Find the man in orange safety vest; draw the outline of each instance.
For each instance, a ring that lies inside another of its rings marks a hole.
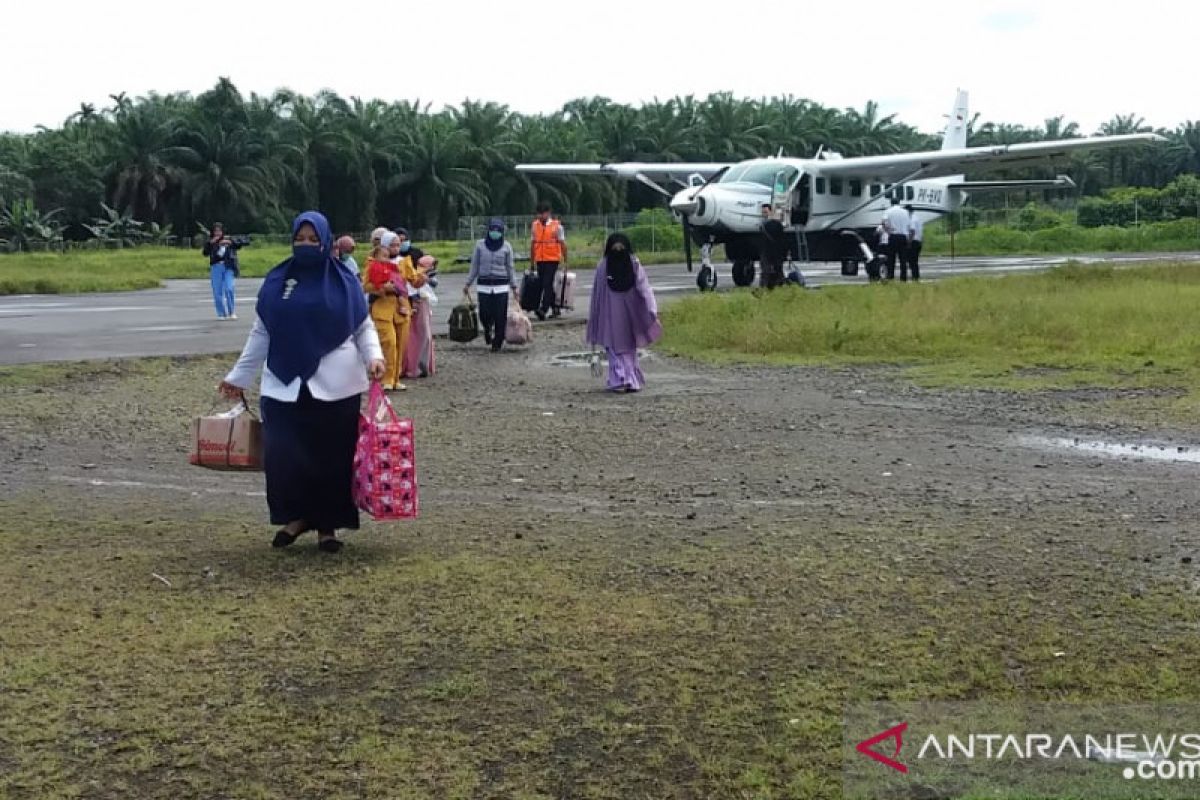
[[[539,320],[545,320],[548,313],[556,318],[562,315],[555,289],[555,275],[560,266],[565,266],[567,258],[567,246],[565,230],[561,222],[552,216],[550,203],[542,202],[537,205],[537,217],[533,224],[531,234],[531,263],[535,266],[541,289],[541,302],[536,312]]]

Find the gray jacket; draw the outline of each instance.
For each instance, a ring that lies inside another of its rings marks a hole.
[[[514,252],[507,240],[497,251],[490,251],[481,239],[476,245],[471,260],[471,267],[467,280],[467,287],[479,281],[483,285],[497,286],[506,284],[514,288],[518,285],[514,266]]]

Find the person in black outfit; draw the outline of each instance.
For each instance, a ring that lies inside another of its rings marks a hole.
[[[781,222],[770,215],[771,205],[764,204],[763,209],[764,215],[762,243],[760,250],[761,277],[760,281],[763,288],[774,289],[784,284],[783,268],[787,253],[788,245],[785,231]]]

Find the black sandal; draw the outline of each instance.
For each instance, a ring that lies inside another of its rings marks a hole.
[[[275,535],[272,544],[272,548],[284,548],[293,544],[300,534],[291,534],[285,529],[280,529]]]
[[[318,549],[326,553],[338,553],[343,547],[343,542],[333,537],[322,539],[318,542]]]
[[[306,526],[298,532],[294,534],[290,533],[286,527],[281,529],[276,533],[272,543],[272,547],[277,548],[284,548],[290,546],[297,540],[299,536],[312,529]]]

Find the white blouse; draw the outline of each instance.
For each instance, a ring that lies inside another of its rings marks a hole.
[[[315,373],[306,383],[314,399],[329,402],[345,399],[368,390],[370,385],[366,369],[372,361],[385,359],[374,324],[369,317],[353,335],[337,348],[322,358]],[[246,389],[262,369],[261,395],[284,402],[297,402],[303,381],[297,376],[290,384],[284,384],[265,365],[269,352],[270,336],[261,319],[256,319],[240,357],[225,379],[227,383]]]

